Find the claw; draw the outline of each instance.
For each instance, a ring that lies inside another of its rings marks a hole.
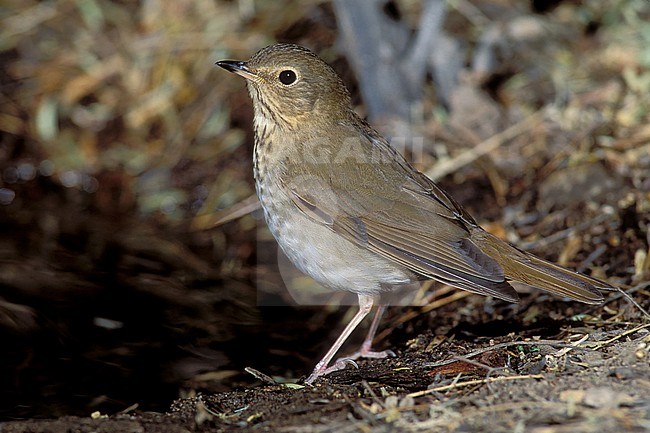
[[[359,367],[357,363],[353,358],[351,358],[345,357],[347,358],[342,358],[337,360],[334,365],[333,367],[337,367],[337,369],[332,371],[345,369],[346,368],[348,364],[353,366],[355,369],[359,369]]]
[[[305,383],[309,385],[313,383],[318,377],[324,376],[336,371],[344,370],[348,365],[352,365],[356,369],[360,369],[356,361],[351,358],[340,358],[331,366],[327,368],[312,372],[312,373],[305,382]]]

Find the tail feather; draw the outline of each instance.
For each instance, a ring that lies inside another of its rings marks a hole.
[[[604,300],[602,293],[598,290],[614,290],[614,288],[598,280],[577,273],[541,259],[530,254],[526,253],[523,260],[516,260],[518,267],[511,275],[507,272],[507,277],[521,282],[550,292],[558,295],[567,297],[590,304],[601,304]]]
[[[608,291],[617,290],[614,286],[594,278],[570,270],[537,257],[514,247],[486,232],[473,233],[472,238],[484,252],[496,260],[504,270],[506,279],[523,283],[552,293],[560,296],[567,297],[590,304],[600,304],[605,300],[601,291]]]

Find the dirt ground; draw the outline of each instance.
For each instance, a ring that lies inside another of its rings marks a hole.
[[[537,299],[532,301],[526,310],[515,313],[502,305],[493,310],[498,316],[505,312],[508,317],[496,320],[464,321],[443,335],[428,331],[404,340],[408,333],[396,331],[399,337],[392,340],[397,356],[386,360],[360,361],[358,369],[352,367],[320,379],[312,387],[289,383],[272,383],[273,379],[254,372],[268,381],[226,392],[205,394],[175,401],[166,413],[140,412],[131,408],[122,413],[109,416],[97,414],[91,418],[63,417],[56,420],[33,420],[2,424],[2,432],[127,431],[159,432],[278,431],[314,432],[356,432],[423,431],[564,432],[647,431],[650,427],[650,406],[649,323],[638,325],[636,312],[624,303],[608,302],[606,309],[619,304],[624,317],[614,320],[605,320],[582,314],[571,317],[571,308],[562,311],[561,302]],[[569,318],[525,320],[532,310],[538,310],[538,314]],[[470,307],[480,309],[483,302],[479,301]],[[454,304],[453,308],[471,308]]]
[[[650,431],[650,322],[640,309],[616,291],[599,307],[566,301],[527,289],[516,306],[425,282],[414,305],[388,308],[374,346],[396,352],[393,358],[360,361],[304,387],[302,382],[357,308],[328,302],[307,306],[295,301],[296,292],[312,294],[313,285],[298,276],[285,290],[289,275],[256,207],[252,177],[252,109],[242,81],[212,66],[216,60],[247,57],[271,41],[295,42],[311,47],[342,75],[359,113],[366,115],[359,83],[342,43],[332,2],[310,1],[41,2],[20,0],[0,9],[0,108],[0,432],[427,432],[533,432],[537,433]],[[501,1],[449,2],[443,30],[453,40],[460,72],[450,89],[435,88],[435,74],[427,72],[407,130],[414,142],[402,149],[420,170],[437,179],[489,231],[537,255],[617,285],[647,311],[650,307],[650,5],[646,0],[620,2],[529,2],[516,7]],[[388,28],[408,37],[417,34],[422,2],[386,1],[381,10]],[[471,70],[487,45],[493,50],[486,71]],[[353,352],[365,329],[358,329],[342,351]]]

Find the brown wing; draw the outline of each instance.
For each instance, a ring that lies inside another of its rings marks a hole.
[[[322,180],[319,187],[311,180],[309,192],[298,187],[292,189],[291,197],[295,205],[311,219],[330,228],[355,244],[397,263],[424,277],[434,279],[478,294],[489,295],[512,302],[518,302],[517,292],[507,283],[502,269],[494,260],[485,254],[469,239],[467,229],[452,209],[448,209],[443,203],[420,193],[411,194],[406,190],[398,192],[399,201],[394,200],[395,195],[388,193],[369,199],[365,189],[336,188],[333,183]],[[372,205],[373,201],[379,201],[382,205]],[[329,191],[323,195],[317,191]]]

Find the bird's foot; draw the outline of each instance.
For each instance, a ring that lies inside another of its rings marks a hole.
[[[335,371],[344,370],[348,363],[352,365],[356,368],[358,368],[358,364],[352,359],[340,358],[330,367],[323,365],[318,364],[314,369],[309,377],[305,381],[306,384],[311,384],[319,377],[327,375]]]
[[[364,348],[363,345],[360,350],[348,356],[339,359],[335,362],[337,363],[341,361],[351,360],[355,360],[361,358],[378,359],[382,359],[388,357],[394,357],[397,355],[391,350],[377,351],[373,351],[369,348]]]
[[[360,350],[350,355],[338,359],[329,367],[323,365],[317,364],[314,370],[304,383],[311,384],[319,377],[327,375],[333,372],[345,369],[349,364],[358,369],[358,365],[355,361],[360,358],[382,359],[388,357],[395,357],[396,355],[393,351],[389,350],[379,351],[375,351],[371,350],[370,346],[363,344]]]

